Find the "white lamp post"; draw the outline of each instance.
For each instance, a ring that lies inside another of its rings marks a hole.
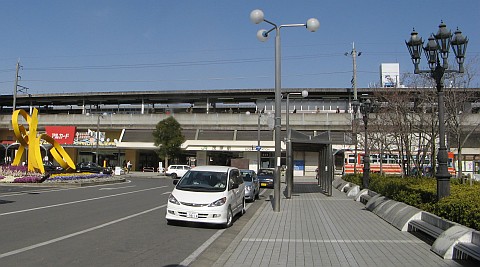
[[[286,175],[286,183],[287,185],[286,198],[289,199],[291,198],[293,187],[293,164],[291,138],[291,131],[289,121],[289,101],[290,95],[300,95],[304,98],[308,97],[308,90],[304,90],[300,93],[287,93],[286,112],[287,110],[286,117],[286,129],[287,133],[286,148],[287,149],[286,154],[287,159],[286,162],[287,166]]]
[[[281,161],[281,83],[281,64],[280,41],[280,29],[284,27],[306,27],[309,31],[314,32],[319,28],[320,24],[318,20],[314,18],[309,18],[305,24],[287,24],[278,26],[272,22],[269,21],[264,18],[264,14],[262,10],[257,9],[250,12],[250,18],[253,23],[258,24],[262,22],[265,22],[273,26],[270,30],[261,29],[257,33],[257,38],[263,42],[267,40],[270,34],[274,29],[276,34],[275,43],[275,121],[274,125],[275,133],[275,169],[274,192],[274,212],[280,212],[280,203]]]
[[[100,118],[102,118],[108,114],[106,113],[102,113],[97,115],[97,121],[96,138],[96,147],[95,158],[95,162],[98,166],[99,156],[99,148],[100,130]],[[91,114],[87,114],[88,117]]]

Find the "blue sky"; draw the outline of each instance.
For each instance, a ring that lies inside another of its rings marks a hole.
[[[381,63],[400,63],[401,73],[412,72],[413,68],[405,43],[414,27],[424,39],[437,30],[442,19],[453,32],[458,26],[470,40],[466,58],[480,57],[480,43],[478,31],[480,27],[480,1],[476,0],[421,0],[390,1],[378,0],[348,1],[344,0],[290,1],[209,0],[200,1],[94,0],[72,1],[68,0],[18,1],[2,0],[0,4],[0,30],[2,34],[0,41],[0,95],[13,94],[15,67],[18,58],[23,67],[20,71],[21,80],[19,84],[29,88],[28,93],[34,94],[72,92],[219,89],[274,88],[274,37],[263,44],[256,39],[256,31],[270,26],[265,23],[257,25],[250,22],[249,15],[253,9],[263,9],[266,19],[279,24],[304,23],[308,18],[315,17],[320,21],[320,29],[313,34],[302,28],[285,28],[281,29],[282,61],[282,87],[348,88],[352,75],[352,58],[343,54],[352,50],[352,41],[361,55],[358,59],[358,87],[365,87],[380,81],[379,67]],[[479,77],[472,86],[480,87]]]

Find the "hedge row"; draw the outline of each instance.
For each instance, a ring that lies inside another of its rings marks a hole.
[[[436,195],[436,179],[427,177],[405,177],[405,178],[389,176],[383,176],[376,174],[370,174],[369,189],[394,200],[399,201],[437,215],[446,219],[480,231],[480,183],[476,182],[471,187],[469,183],[463,184],[459,183],[458,179],[451,178],[451,195],[437,202]],[[343,179],[361,186],[361,174],[355,175],[346,175]]]

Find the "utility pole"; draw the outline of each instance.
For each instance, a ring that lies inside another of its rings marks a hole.
[[[354,100],[352,101],[358,101],[357,90],[357,67],[356,58],[362,54],[362,52],[358,52],[356,51],[354,43],[352,43],[352,50],[349,54],[349,52],[344,53],[345,56],[352,56],[353,68],[353,76],[351,82],[354,94]]]
[[[20,75],[19,77],[20,60],[18,59],[16,66],[16,71],[14,87],[13,94],[13,101],[12,112],[15,111],[16,107],[16,102],[17,92],[18,82]]]
[[[357,92],[357,84],[356,80],[357,76],[357,67],[356,62],[357,52],[354,45],[354,41],[352,44],[352,49],[351,53],[353,64],[353,72],[352,83],[354,94],[354,101],[358,101]],[[361,51],[358,55],[359,56],[361,55]]]
[[[352,105],[353,111],[352,133],[354,138],[355,153],[354,154],[355,158],[354,159],[354,172],[356,175],[357,171],[357,167],[358,155],[357,151],[358,147],[357,142],[357,133],[356,131],[357,127],[356,123],[357,119],[358,108],[359,106],[357,90],[357,70],[356,57],[361,55],[360,51],[357,55],[357,52],[355,48],[354,41],[352,44],[352,50],[350,53],[346,52],[345,56],[351,55],[352,56],[353,66],[353,76],[351,82],[353,89],[354,97]]]

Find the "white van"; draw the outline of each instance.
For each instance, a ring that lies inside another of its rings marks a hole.
[[[166,214],[166,218],[167,222],[178,221],[199,222],[203,223],[220,224],[227,228],[231,226],[233,222],[233,217],[238,213],[245,214],[245,187],[244,182],[239,170],[235,167],[219,166],[199,166],[190,170],[179,180],[174,180],[175,187],[168,199]]]

